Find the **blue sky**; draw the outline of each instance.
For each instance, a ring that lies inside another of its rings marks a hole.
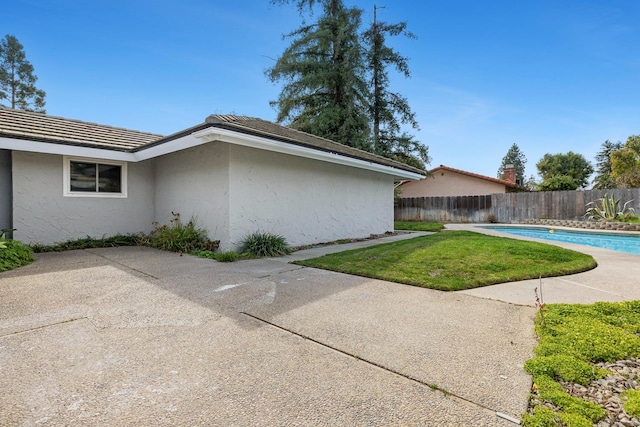
[[[526,176],[536,173],[535,163],[546,153],[580,152],[591,162],[605,139],[624,142],[629,135],[640,134],[640,36],[637,22],[640,12],[638,0],[466,0],[378,1],[378,19],[391,23],[406,21],[418,40],[398,39],[389,41],[399,52],[410,58],[411,80],[394,76],[391,88],[407,96],[422,129],[414,135],[431,150],[431,168],[441,164],[494,177],[504,154],[516,142],[527,158]],[[208,114],[241,114],[275,121],[276,113],[268,102],[277,98],[280,86],[270,83],[263,73],[288,45],[281,36],[299,27],[301,19],[294,6],[274,6],[267,0],[126,0],[13,0],[4,4],[0,16],[0,36],[13,33],[20,41],[39,78],[37,86],[47,92],[47,112],[52,115],[165,134],[173,133],[202,122]],[[364,23],[372,22],[374,1],[344,1],[365,10]]]

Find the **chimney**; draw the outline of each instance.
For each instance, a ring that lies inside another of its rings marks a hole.
[[[506,164],[504,168],[503,177],[504,175],[504,180],[513,184],[516,184],[516,173],[515,166],[512,164]]]

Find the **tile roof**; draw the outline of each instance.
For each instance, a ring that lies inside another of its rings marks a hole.
[[[320,137],[260,119],[245,116],[225,115],[210,115],[204,122],[216,127],[273,139],[279,140],[293,144],[327,152],[335,153],[350,157],[368,161],[424,175],[425,171],[391,159],[387,158],[362,150],[351,147]]]
[[[204,123],[168,136],[73,120],[44,114],[12,109],[0,106],[0,136],[28,140],[89,147],[128,152],[136,152],[180,138],[198,130],[214,127],[280,141],[321,151],[333,153],[424,175],[425,171],[385,157],[334,142],[333,141],[256,118],[233,115],[212,115],[206,118]]]
[[[74,120],[38,113],[12,109],[0,106],[0,136],[37,141],[59,143],[70,145],[77,145],[123,151],[128,151],[162,138],[162,135],[125,129],[93,123]]]

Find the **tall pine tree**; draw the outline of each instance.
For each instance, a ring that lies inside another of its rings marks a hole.
[[[613,170],[611,158],[612,153],[623,148],[623,144],[621,142],[613,143],[607,139],[601,146],[601,150],[595,155],[596,165],[596,176],[593,181],[593,189],[612,189],[617,187],[617,184],[611,175]]]
[[[34,74],[34,67],[26,58],[23,46],[14,35],[6,35],[4,39],[0,40],[0,101],[4,100],[8,101],[8,106],[15,109],[20,109],[29,111],[44,112],[45,100],[46,93],[43,90],[37,89],[35,85],[37,78]]]
[[[311,10],[316,3],[322,8],[322,14],[314,24],[303,23],[302,27],[284,37],[292,39],[291,45],[285,50],[274,66],[267,71],[267,75],[272,82],[284,81],[284,86],[277,101],[270,102],[278,111],[277,121],[296,129],[320,136],[351,146],[371,151],[368,116],[368,91],[365,75],[364,56],[358,32],[361,22],[362,10],[355,8],[346,8],[341,0],[296,0],[301,15],[307,6]],[[288,0],[274,0],[273,3],[288,3]]]
[[[514,166],[516,170],[516,182],[520,184],[520,185],[524,185],[525,181],[524,177],[525,173],[525,166],[527,161],[526,157],[515,142],[509,149],[507,153],[503,158],[501,162],[500,166],[497,172],[497,177],[500,179],[504,179],[504,172],[505,166],[510,164]]]
[[[407,30],[407,23],[389,24],[377,21],[377,11],[378,7],[374,5],[374,18],[371,28],[364,33],[364,39],[367,51],[367,63],[373,90],[371,94],[370,113],[373,126],[372,134],[374,151],[378,154],[412,164],[418,167],[424,168],[424,163],[430,163],[427,147],[414,140],[413,136],[401,131],[401,124],[409,125],[413,129],[420,130],[414,113],[410,108],[407,98],[398,93],[389,90],[390,82],[388,70],[391,66],[406,78],[410,78],[408,60],[386,44],[386,37],[402,35],[411,39],[416,39],[415,35]]]
[[[270,103],[278,110],[277,121],[297,129],[398,160],[420,168],[430,161],[427,148],[401,129],[401,124],[420,129],[405,97],[389,90],[388,68],[393,67],[406,77],[410,76],[407,59],[386,45],[386,36],[404,35],[411,38],[416,37],[406,30],[406,23],[394,24],[379,23],[374,15],[374,24],[364,33],[360,32],[362,9],[345,7],[342,0],[270,0],[276,4],[294,3],[303,17],[302,27],[285,36],[293,40],[273,67],[267,70],[267,75],[272,82],[283,82],[283,88],[277,100]],[[321,10],[316,22],[308,25],[304,20],[305,12],[313,13]]]

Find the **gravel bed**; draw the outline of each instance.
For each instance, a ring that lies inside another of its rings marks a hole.
[[[569,394],[595,403],[603,407],[607,412],[607,417],[596,424],[595,427],[640,427],[640,420],[626,413],[620,394],[628,389],[640,389],[640,359],[634,358],[611,363],[600,363],[596,366],[609,370],[611,374],[586,386],[560,381],[559,382]],[[558,409],[548,402],[541,402],[534,397],[531,402],[531,406],[538,404],[542,404],[556,411]]]

